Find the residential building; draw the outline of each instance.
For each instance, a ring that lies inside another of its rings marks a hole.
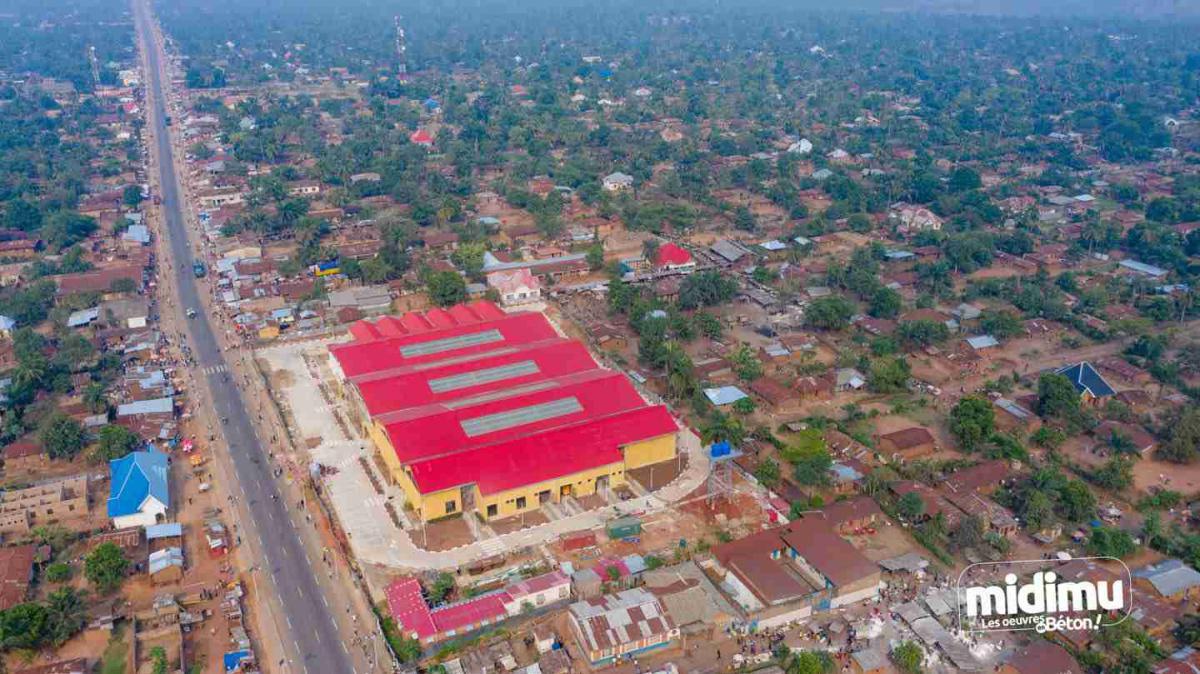
[[[879,452],[896,459],[908,461],[928,456],[938,450],[936,440],[927,428],[921,427],[910,427],[877,436]]]
[[[577,602],[569,607],[570,624],[575,637],[584,655],[593,666],[606,664],[618,658],[631,656],[668,645],[679,636],[679,630],[656,596],[643,588],[632,588],[618,593]]]
[[[657,269],[672,271],[690,272],[696,268],[696,263],[690,252],[673,242],[666,242],[658,247],[655,253],[655,265]]]
[[[35,545],[23,545],[0,548],[0,611],[4,611],[26,600],[33,575],[33,566],[35,555]]]
[[[177,582],[182,579],[184,568],[184,559],[182,547],[168,547],[149,553],[147,569],[153,584],[165,584]]]
[[[352,308],[365,315],[371,315],[385,313],[391,310],[392,304],[392,294],[386,285],[376,285],[374,286],[353,286],[328,293],[328,302],[331,310],[335,313],[346,308]]]
[[[1007,661],[998,667],[997,674],[1043,674],[1050,672],[1057,674],[1085,674],[1085,669],[1061,646],[1045,639],[1035,638],[1029,645],[1016,650]]]
[[[27,440],[14,442],[3,449],[4,466],[6,475],[10,476],[16,473],[27,473],[46,469],[50,463],[49,457],[37,443]]]
[[[1116,394],[1115,390],[1109,383],[1089,362],[1085,361],[1060,368],[1054,373],[1066,376],[1079,393],[1083,402],[1088,403],[1095,403]]]
[[[111,479],[110,494],[107,504],[107,512],[115,528],[142,527],[154,525],[162,520],[170,507],[170,494],[168,478],[168,456],[153,450],[133,452],[122,458],[110,462]]]
[[[1145,566],[1133,572],[1134,584],[1168,601],[1177,602],[1189,602],[1200,599],[1200,572],[1178,559],[1169,559],[1162,562]]]
[[[88,526],[89,505],[88,500],[88,475],[84,473],[71,477],[51,479],[28,487],[0,492],[0,533],[27,533],[37,526],[56,524],[72,529],[82,529]]]
[[[506,307],[514,307],[541,301],[542,287],[540,281],[533,275],[529,269],[515,269],[510,271],[498,271],[490,273],[486,276],[488,287],[496,290],[500,297],[501,304]]]
[[[472,632],[524,613],[530,607],[538,608],[568,599],[570,595],[569,576],[558,570],[552,572],[510,584],[503,589],[434,608],[429,607],[424,598],[419,581],[413,577],[400,578],[388,585],[385,591],[389,611],[405,635],[427,645]]]
[[[927,208],[908,204],[897,204],[892,206],[888,216],[890,221],[894,223],[898,230],[903,233],[909,233],[919,231],[939,231],[942,227],[943,223],[942,219]]]
[[[733,597],[761,628],[769,628],[808,618],[814,613],[878,597],[881,584],[881,569],[838,535],[833,526],[822,517],[814,515],[717,546],[713,550],[726,586],[732,591]]]
[[[605,191],[612,192],[619,192],[632,188],[634,183],[634,178],[627,174],[620,172],[615,172],[605,176],[602,180],[602,186]]]

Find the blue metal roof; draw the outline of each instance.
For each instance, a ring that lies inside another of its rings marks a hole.
[[[107,513],[111,518],[139,513],[147,499],[152,497],[166,506],[170,505],[168,478],[168,457],[160,452],[150,451],[138,451],[110,462],[111,478],[110,496],[107,502]]]
[[[723,386],[721,387],[704,389],[704,393],[713,405],[720,406],[731,404],[743,398],[749,397],[745,393],[736,387],[732,386]]]
[[[162,398],[138,401],[119,405],[117,411],[117,416],[120,417],[142,414],[164,414],[173,412],[173,397],[164,397]]]
[[[238,650],[240,651],[227,652],[223,654],[223,664],[225,673],[233,673],[241,670],[241,662],[248,660],[252,660],[253,656],[250,650]]]
[[[1133,260],[1122,260],[1119,265],[1126,268],[1148,276],[1157,277],[1165,276],[1168,272],[1167,270],[1156,266]]]
[[[156,551],[150,554],[148,560],[148,573],[154,574],[171,567],[176,566],[182,567],[184,563],[183,552],[181,548],[177,547],[171,547]]]
[[[148,526],[145,529],[147,540],[155,540],[161,538],[182,537],[182,524],[177,523],[165,523]]]
[[[87,325],[99,318],[100,310],[98,306],[93,308],[76,311],[69,316],[67,323],[68,327],[79,327]]]
[[[1147,566],[1132,573],[1135,578],[1143,578],[1150,582],[1159,593],[1168,597],[1200,585],[1200,573],[1188,566],[1182,561],[1178,559],[1168,559],[1158,564]]]
[[[1095,397],[1101,397],[1115,395],[1115,391],[1093,366],[1085,361],[1073,365],[1067,366],[1056,371],[1056,373],[1066,376],[1080,393],[1088,392]]]

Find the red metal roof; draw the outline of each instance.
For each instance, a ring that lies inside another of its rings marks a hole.
[[[657,250],[655,262],[659,267],[684,265],[692,261],[692,257],[689,252],[673,242],[668,242],[661,245]]]
[[[429,145],[433,143],[433,137],[426,131],[421,128],[410,135],[410,141],[417,144]]]
[[[413,481],[422,493],[429,493],[474,482],[483,494],[490,494],[622,461],[621,448],[628,444],[676,432],[678,428],[665,406],[653,406],[627,411],[603,418],[555,428],[539,433],[413,463],[409,468]]]
[[[422,589],[418,580],[412,577],[399,578],[386,587],[385,593],[390,613],[407,635],[416,634],[418,639],[424,639],[434,635],[437,631],[422,593]]]
[[[444,606],[433,610],[431,614],[438,633],[444,634],[451,631],[470,631],[485,621],[491,623],[508,616],[503,602],[507,597],[507,593],[501,592],[477,597],[460,603]]]
[[[624,375],[615,371],[592,369],[557,378],[535,382],[527,392],[518,392],[522,387],[480,396],[478,404],[464,404],[466,399],[455,400],[453,405],[434,403],[390,413],[380,418],[401,462],[405,463],[538,432],[564,425],[601,417],[644,406],[645,402]],[[533,406],[562,400],[572,398],[578,401],[580,410],[472,436],[464,429],[461,422],[504,413],[518,413]],[[499,400],[495,396],[509,394]]]
[[[353,378],[410,364],[440,360],[454,356],[487,351],[557,337],[557,333],[545,317],[537,313],[516,313],[492,320],[415,333],[386,334],[382,337],[329,347],[346,377]],[[477,344],[433,354],[405,358],[400,347],[460,336],[486,332],[495,329],[503,336],[500,341]],[[388,323],[387,331],[399,331],[403,327],[396,318],[396,324]]]
[[[368,413],[372,416],[432,403],[470,397],[479,394],[596,368],[596,364],[580,342],[559,338],[468,356],[444,357],[439,361],[407,366],[360,376],[354,380]],[[517,374],[493,381],[436,392],[430,382],[458,375],[466,375],[531,361],[536,371],[525,374]]]
[[[360,321],[349,328],[357,341],[369,341],[390,337],[397,337],[428,332],[434,330],[483,322],[489,320],[503,318],[506,314],[492,303],[483,300],[475,302],[455,305],[447,309],[436,308],[425,311],[408,312],[400,317],[386,316],[374,321]]]

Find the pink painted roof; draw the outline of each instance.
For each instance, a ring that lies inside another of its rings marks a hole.
[[[418,580],[412,577],[405,577],[395,581],[386,588],[385,593],[390,613],[406,634],[415,634],[419,640],[427,638],[436,634],[436,627],[422,593],[422,589]]]
[[[443,634],[452,630],[472,629],[485,620],[493,622],[506,616],[505,601],[508,597],[506,592],[480,596],[460,603],[439,607],[431,612],[432,619],[438,633]]]

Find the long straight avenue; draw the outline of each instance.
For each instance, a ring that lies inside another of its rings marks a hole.
[[[153,102],[149,127],[157,150],[162,209],[169,238],[171,266],[161,265],[162,273],[172,273],[178,301],[172,309],[181,315],[188,308],[197,308],[201,315],[188,322],[196,376],[205,378],[215,415],[227,420],[221,428],[235,471],[236,485],[227,485],[227,492],[237,495],[250,521],[238,521],[243,539],[257,533],[258,543],[251,549],[263,551],[263,556],[250,562],[265,573],[256,573],[257,609],[275,605],[274,621],[281,643],[273,644],[270,652],[286,652],[288,663],[262,662],[266,671],[336,674],[355,672],[317,576],[321,560],[311,560],[289,515],[286,496],[272,477],[266,451],[257,437],[236,377],[224,374],[233,370],[217,341],[213,319],[201,310],[200,289],[192,272],[193,254],[187,234],[173,148],[167,126],[163,80],[165,56],[151,28],[153,19],[146,2],[135,0],[134,11],[139,40],[149,65],[148,75]],[[259,638],[271,639],[270,629]]]

